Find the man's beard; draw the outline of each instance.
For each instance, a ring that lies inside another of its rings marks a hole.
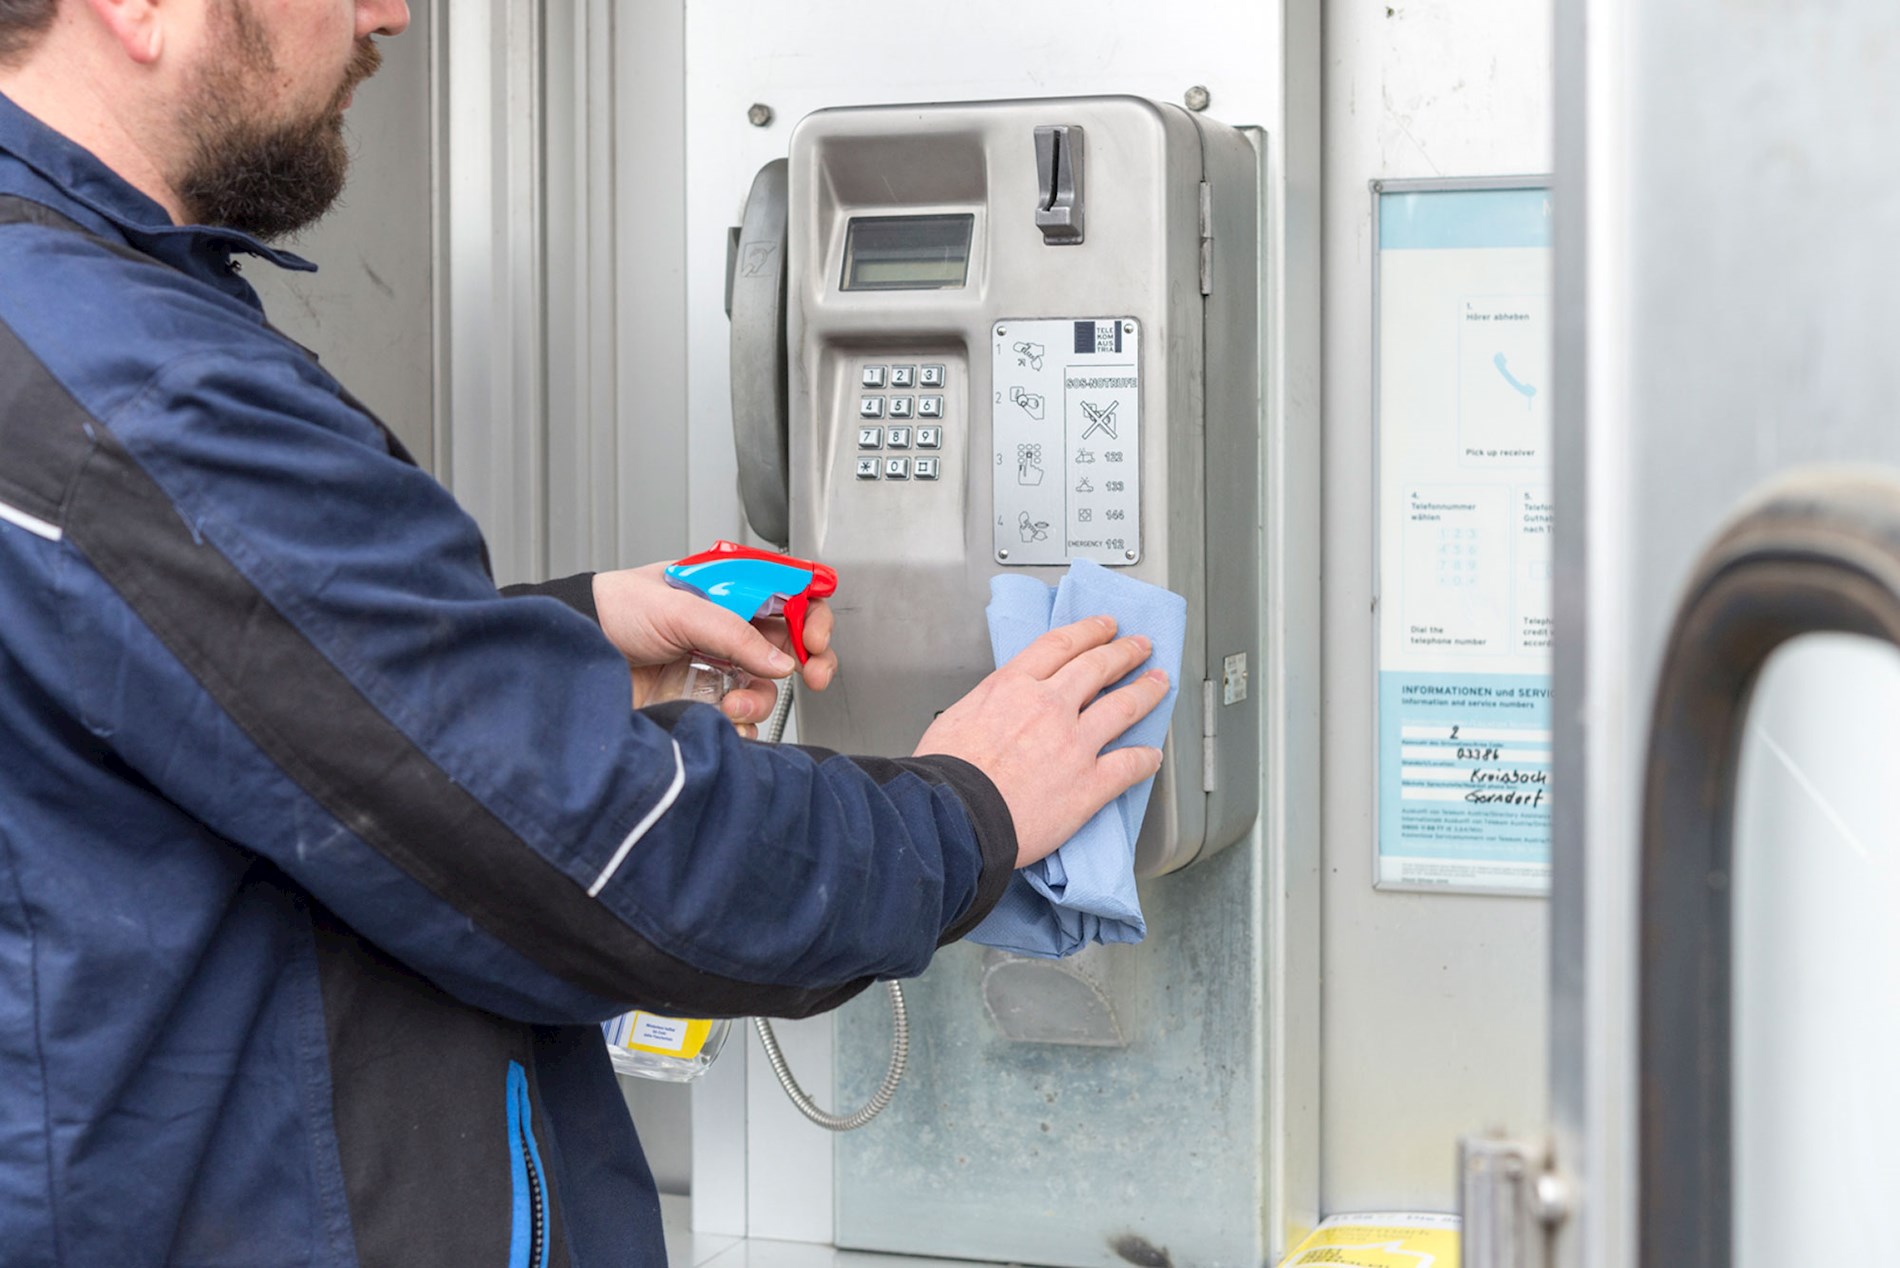
[[[224,56],[206,67],[193,91],[181,121],[193,141],[181,177],[173,184],[190,222],[232,228],[270,242],[318,221],[333,205],[344,187],[350,157],[343,133],[344,99],[380,66],[381,53],[367,37],[358,43],[341,86],[321,112],[309,117],[278,122],[262,117],[256,102],[276,73],[276,61],[265,34],[243,0],[224,0],[216,6]]]

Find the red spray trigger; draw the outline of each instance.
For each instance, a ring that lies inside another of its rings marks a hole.
[[[835,571],[828,566],[721,540],[707,551],[684,558],[664,570],[667,583],[700,595],[749,621],[768,616],[783,615],[787,623],[792,651],[801,665],[810,660],[804,634],[812,600],[835,594],[838,582]]]

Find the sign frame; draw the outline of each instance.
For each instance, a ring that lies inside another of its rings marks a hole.
[[[1371,735],[1372,798],[1371,871],[1374,889],[1382,892],[1448,894],[1547,899],[1550,891],[1550,840],[1546,829],[1542,883],[1530,885],[1385,880],[1384,873],[1388,856],[1384,812],[1388,782],[1397,787],[1397,771],[1388,776],[1385,739],[1385,622],[1388,616],[1384,539],[1386,523],[1384,382],[1386,349],[1382,335],[1385,298],[1383,203],[1391,195],[1463,193],[1519,193],[1530,190],[1552,191],[1554,177],[1545,173],[1494,176],[1375,179],[1369,182],[1371,201],[1371,360],[1372,416],[1371,452],[1373,503],[1371,542],[1373,725]],[[1554,283],[1555,250],[1547,244],[1552,260],[1550,276]],[[1556,318],[1553,306],[1551,319],[1553,351]],[[1550,467],[1545,467],[1546,483],[1555,483]],[[1548,688],[1551,673],[1542,675]]]

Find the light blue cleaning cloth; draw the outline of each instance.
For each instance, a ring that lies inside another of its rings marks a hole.
[[[1092,942],[1137,943],[1146,935],[1133,872],[1136,843],[1154,781],[1150,777],[1101,810],[1052,855],[1016,873],[998,906],[968,936],[974,942],[1032,956],[1057,958],[1077,952]],[[1153,643],[1152,656],[1123,682],[1157,667],[1169,673],[1169,689],[1163,703],[1108,748],[1162,745],[1176,699],[1185,636],[1186,602],[1180,596],[1086,560],[1076,560],[1056,589],[1021,574],[992,577],[992,597],[987,613],[995,662],[1000,666],[1049,629],[1096,615],[1111,615],[1118,623],[1118,635],[1146,635]]]

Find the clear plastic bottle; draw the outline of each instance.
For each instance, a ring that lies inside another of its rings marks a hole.
[[[729,692],[749,685],[753,679],[736,665],[721,659],[695,652],[661,669],[650,703],[689,700],[716,706]]]
[[[602,1024],[616,1073],[672,1082],[687,1082],[697,1078],[715,1061],[731,1030],[730,1020],[680,1019],[637,1010]]]
[[[679,1018],[637,1010],[602,1024],[614,1067],[620,1074],[673,1082],[688,1082],[698,1077],[715,1061],[731,1029],[730,1020]],[[749,684],[752,678],[732,663],[696,652],[661,670],[650,703],[685,699],[716,706],[728,692]]]

